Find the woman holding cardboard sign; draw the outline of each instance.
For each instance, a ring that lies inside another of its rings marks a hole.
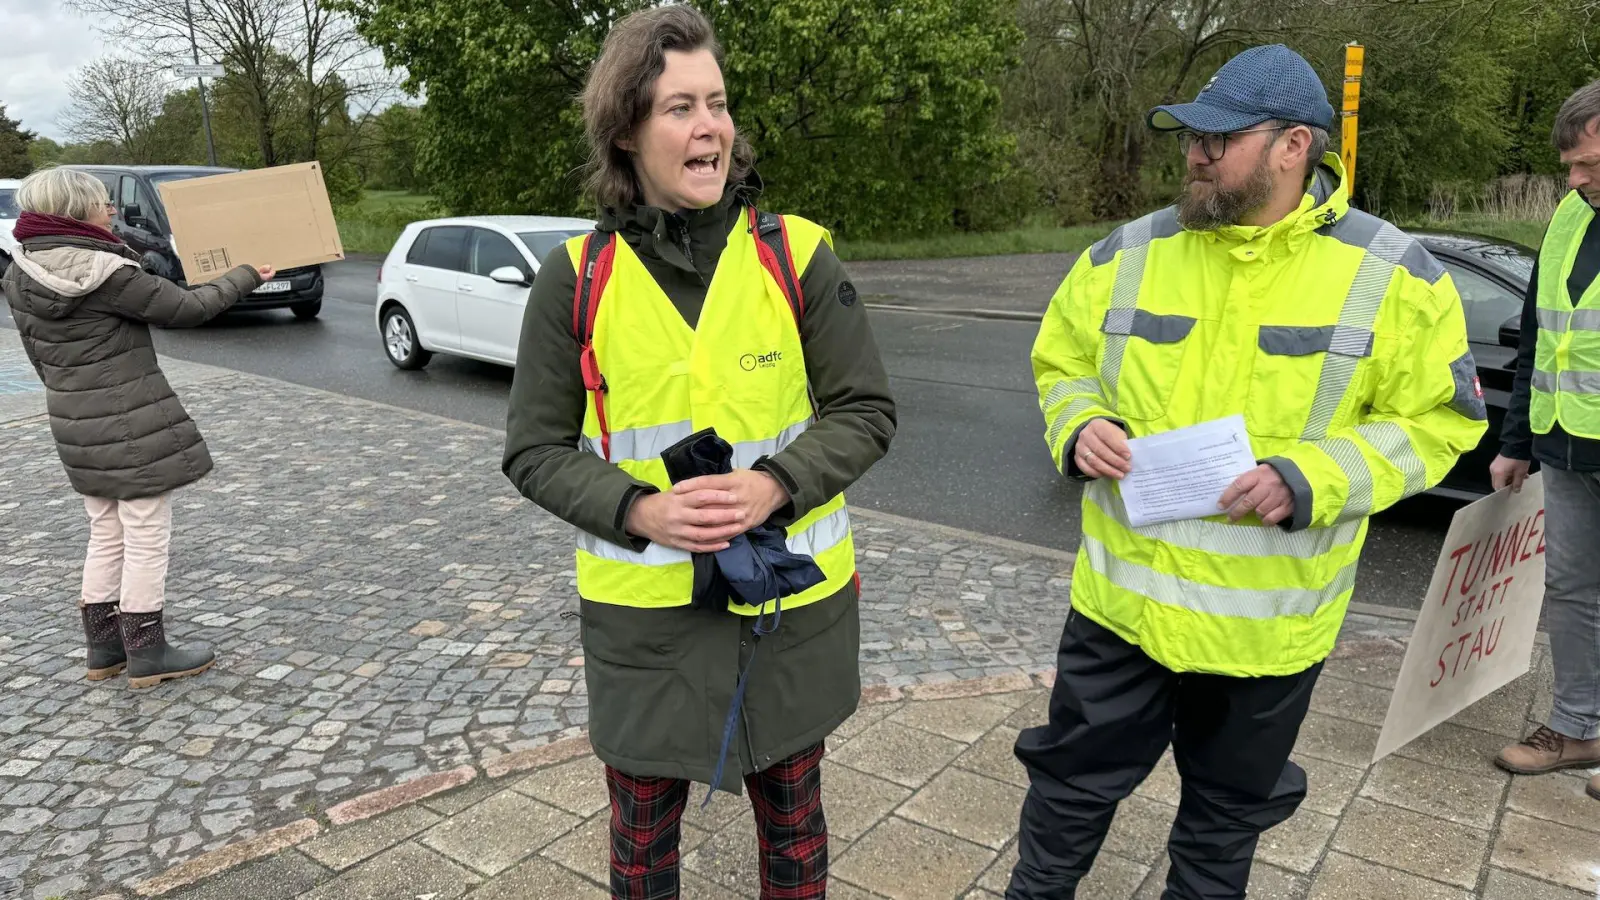
[[[202,672],[214,663],[214,651],[167,644],[162,613],[171,524],[170,492],[199,480],[213,468],[206,444],[159,369],[148,326],[197,326],[227,309],[275,273],[271,266],[236,268],[214,282],[188,290],[139,268],[138,255],[108,230],[111,212],[106,186],[88,173],[53,167],[28,176],[17,191],[21,213],[13,234],[21,243],[3,285],[25,351],[46,389],[46,400],[57,449],[73,488],[83,495],[91,526],[79,604],[88,645],[88,680],[104,680],[127,670],[133,688]]]

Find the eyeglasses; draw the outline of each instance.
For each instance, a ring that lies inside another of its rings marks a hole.
[[[1207,159],[1212,162],[1216,162],[1224,158],[1229,138],[1256,133],[1280,133],[1292,126],[1281,125],[1268,128],[1259,128],[1227,133],[1202,133],[1186,130],[1177,132],[1177,138],[1182,151],[1186,156],[1198,141]]]

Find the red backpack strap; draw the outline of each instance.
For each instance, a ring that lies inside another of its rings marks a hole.
[[[788,238],[786,223],[781,215],[770,213],[762,213],[752,206],[749,212],[753,220],[758,255],[762,264],[773,277],[783,292],[790,305],[798,329],[805,313],[804,299]]]
[[[573,310],[573,333],[580,347],[580,363],[585,389],[593,395],[600,430],[603,456],[609,460],[609,444],[610,432],[605,412],[604,400],[608,387],[593,347],[593,334],[600,304],[611,273],[615,254],[614,235],[595,231],[585,238],[582,255],[582,268],[577,274]]]

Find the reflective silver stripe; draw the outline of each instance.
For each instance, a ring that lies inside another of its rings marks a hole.
[[[692,556],[687,552],[652,543],[642,552],[635,552],[627,548],[605,541],[585,531],[578,530],[576,543],[579,549],[594,556],[611,561],[653,567],[692,562]],[[786,542],[791,552],[802,553],[813,557],[839,544],[848,534],[850,525],[847,507],[818,520],[803,532],[788,538]]]
[[[838,545],[849,534],[850,524],[847,506],[840,509],[816,521],[801,533],[788,537],[786,542],[791,552],[815,557]]]
[[[1352,561],[1337,573],[1331,583],[1321,589],[1291,588],[1264,590],[1224,587],[1199,583],[1123,560],[1115,556],[1097,539],[1084,534],[1082,548],[1091,568],[1120,588],[1131,591],[1163,605],[1178,607],[1206,615],[1256,619],[1268,619],[1286,616],[1310,616],[1327,603],[1334,601],[1354,587],[1356,574],[1356,562]]]
[[[809,428],[813,420],[810,418],[785,429],[774,439],[740,442],[733,445],[733,456],[732,467],[737,468],[749,468],[762,458],[773,456],[786,447]]]
[[[1343,522],[1329,528],[1313,528],[1291,533],[1275,526],[1228,524],[1197,519],[1134,527],[1127,517],[1124,503],[1109,482],[1102,479],[1089,483],[1087,494],[1092,504],[1124,529],[1175,547],[1227,556],[1248,557],[1289,557],[1297,559],[1314,559],[1337,547],[1347,545],[1355,540],[1362,526],[1359,520]]]
[[[1302,356],[1320,352],[1329,352],[1358,357],[1371,356],[1375,335],[1369,330],[1337,325],[1327,326],[1260,326],[1258,336],[1258,348],[1269,355]]]
[[[1539,329],[1559,333],[1569,330],[1589,332],[1600,332],[1600,309],[1577,309],[1572,312],[1545,308],[1539,308],[1536,312]]]
[[[1074,395],[1083,394],[1093,394],[1098,395],[1100,388],[1100,380],[1096,377],[1085,377],[1087,378],[1064,379],[1056,382],[1050,386],[1045,395],[1041,405],[1042,412],[1048,413],[1050,408]]]
[[[1100,398],[1080,397],[1067,404],[1050,424],[1047,436],[1047,445],[1054,449],[1071,420],[1101,403]]]
[[[1375,254],[1394,265],[1403,268],[1411,275],[1431,284],[1437,283],[1445,273],[1443,265],[1427,251],[1423,245],[1391,224],[1362,211],[1351,209],[1335,223],[1318,229],[1318,233]]]
[[[1397,423],[1386,421],[1379,421],[1358,426],[1355,431],[1392,465],[1399,469],[1404,477],[1404,495],[1408,497],[1420,493],[1426,488],[1427,474],[1425,463],[1417,452],[1409,434]]]
[[[1538,327],[1543,330],[1559,333],[1565,331],[1573,314],[1569,312],[1542,308],[1538,308],[1537,313]]]
[[[1593,395],[1600,394],[1600,372],[1592,371],[1563,371],[1557,376],[1543,370],[1535,369],[1532,374],[1532,389],[1551,395],[1557,391],[1580,395]]]
[[[1370,251],[1361,261],[1341,309],[1337,326],[1347,330],[1371,332],[1394,271],[1394,264]],[[1339,406],[1353,379],[1359,363],[1359,357],[1329,352],[1324,358],[1315,394],[1302,438],[1309,441],[1319,440],[1326,436]],[[1374,241],[1379,240],[1385,233],[1380,229]]]
[[[635,552],[629,549],[603,540],[585,531],[577,530],[577,545],[579,549],[594,556],[611,561],[647,566],[663,566],[681,563],[691,563],[692,556],[687,552],[652,543],[642,552]]]
[[[663,425],[613,432],[610,437],[611,461],[615,462],[659,459],[661,453],[695,432],[691,421],[684,421]],[[748,468],[764,456],[772,456],[789,445],[811,425],[812,418],[785,429],[774,439],[741,442],[733,444],[733,467]],[[581,448],[602,456],[600,441],[584,436],[580,442]]]
[[[1357,444],[1349,438],[1337,438],[1318,443],[1318,447],[1330,456],[1347,478],[1348,488],[1344,512],[1347,517],[1364,517],[1370,515],[1373,507],[1373,476]]]
[[[617,462],[628,460],[645,460],[658,459],[661,452],[694,433],[692,421],[681,421],[662,425],[611,432],[610,439],[610,461]],[[603,455],[600,441],[586,436],[582,440],[582,446],[597,455]]]
[[[1101,330],[1107,334],[1130,335],[1139,337],[1152,343],[1176,343],[1187,337],[1197,320],[1190,316],[1151,313],[1141,309],[1109,309],[1104,318]]]
[[[1600,372],[1590,371],[1562,371],[1559,376],[1558,385],[1561,392],[1576,394],[1600,394]]]
[[[1113,285],[1108,319],[1115,310],[1131,310],[1136,307],[1151,238],[1151,228],[1149,216],[1123,226],[1123,238],[1125,245]],[[1129,335],[1112,333],[1105,336],[1100,376],[1106,390],[1106,399],[1111,410],[1116,408],[1121,365]]]
[[[1145,240],[1173,237],[1183,230],[1178,222],[1175,207],[1168,207],[1114,230],[1105,238],[1093,245],[1088,252],[1092,266],[1101,266],[1113,260],[1117,252],[1128,246],[1133,246],[1129,230],[1132,225],[1142,225],[1148,229]]]

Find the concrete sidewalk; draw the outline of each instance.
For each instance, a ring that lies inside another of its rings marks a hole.
[[[1367,766],[1403,650],[1392,640],[1351,638],[1328,665],[1295,755],[1311,779],[1310,797],[1295,818],[1263,837],[1249,895],[1260,900],[1592,900],[1600,889],[1600,804],[1586,797],[1581,773],[1512,779],[1489,764],[1494,750],[1549,707],[1550,669],[1541,647],[1535,671],[1377,766]],[[606,897],[608,810],[601,767],[579,738],[430,783],[405,786],[329,811],[328,817],[309,819],[232,852],[206,857],[140,886],[140,893],[192,900],[327,900],[563,898],[601,900]],[[1049,692],[1014,676],[954,684],[868,691],[870,702],[830,741],[823,782],[831,830],[832,896],[841,900],[999,898],[1015,861],[1014,827],[1028,779],[1010,751],[1020,729],[1043,721]],[[1165,881],[1164,843],[1179,797],[1179,782],[1170,756],[1121,809],[1095,868],[1077,895],[1085,900],[1156,900]],[[692,796],[683,837],[684,897],[707,900],[757,897],[755,836],[747,800],[721,794],[702,812],[698,786]],[[254,853],[267,855],[219,873],[215,870]]]

